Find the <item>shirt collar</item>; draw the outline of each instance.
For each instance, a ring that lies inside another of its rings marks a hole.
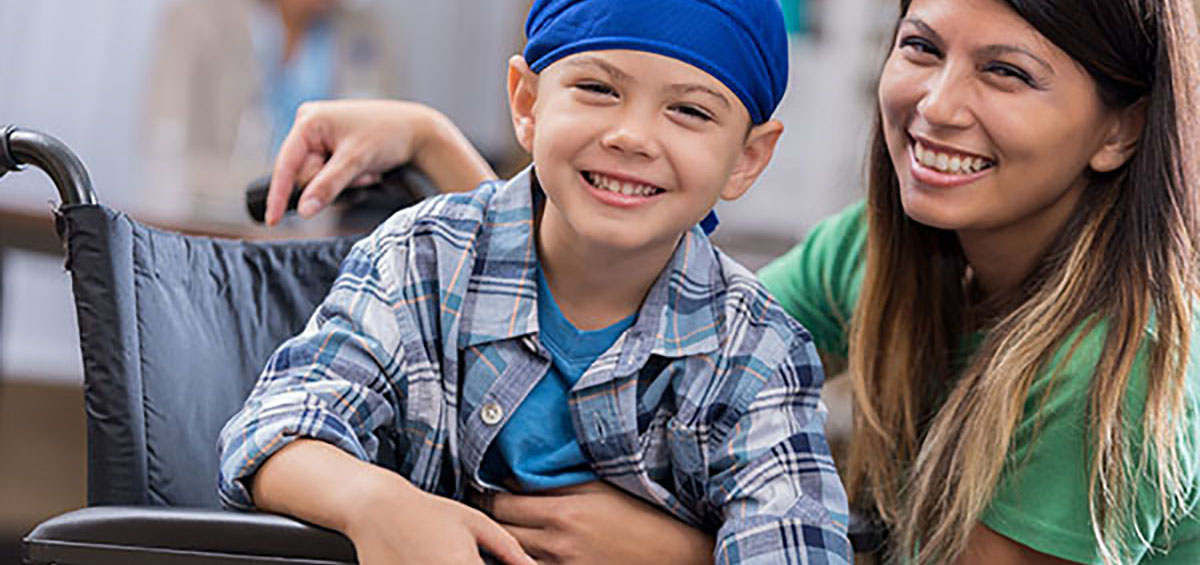
[[[531,166],[497,189],[483,216],[475,268],[468,289],[472,315],[462,321],[463,347],[532,334],[538,331],[536,300],[537,254],[533,228],[535,198]],[[666,268],[657,278],[639,311],[637,322],[627,332],[628,338],[639,341],[652,340],[651,353],[667,357],[680,357],[711,352],[719,348],[717,329],[721,317],[720,294],[720,268],[715,250],[700,226],[694,226],[682,238]]]

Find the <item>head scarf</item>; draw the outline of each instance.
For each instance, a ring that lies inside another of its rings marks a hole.
[[[755,125],[769,120],[785,91],[788,77],[788,43],[783,15],[778,0],[536,0],[530,10],[525,29],[528,40],[524,56],[532,71],[540,72],[558,59],[583,51],[626,49],[650,52],[674,58],[692,65],[708,73],[728,87],[743,103]]]

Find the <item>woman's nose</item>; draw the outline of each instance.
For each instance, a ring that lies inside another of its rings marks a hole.
[[[946,67],[942,72],[928,79],[926,90],[917,105],[918,114],[930,125],[936,127],[965,128],[971,125],[974,119],[970,106],[969,78]]]

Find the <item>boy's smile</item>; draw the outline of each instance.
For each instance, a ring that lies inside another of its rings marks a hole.
[[[681,236],[706,215],[720,198],[732,199],[742,195],[769,157],[779,126],[772,122],[751,129],[749,113],[732,91],[710,74],[671,57],[631,49],[580,52],[558,60],[536,75],[517,57],[510,68],[510,89],[514,123],[519,141],[533,156],[537,178],[547,196],[538,237],[544,247],[573,249],[598,259],[643,257],[662,268]]]
[[[663,189],[640,179],[617,173],[608,173],[596,171],[582,171],[580,176],[599,200],[610,205],[620,207],[634,207],[646,204],[665,192]]]

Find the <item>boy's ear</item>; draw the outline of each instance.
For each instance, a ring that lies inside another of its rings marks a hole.
[[[783,131],[783,126],[779,121],[771,120],[764,123],[754,126],[749,131],[743,144],[742,151],[726,185],[721,194],[721,198],[725,200],[733,200],[742,196],[750,188],[766,167],[772,157],[779,138]]]
[[[509,59],[507,80],[510,110],[514,128],[518,142],[527,152],[532,153],[534,134],[534,107],[536,100],[538,75],[531,70],[522,55],[515,55]]]
[[[1147,100],[1144,98],[1131,105],[1118,111],[1112,118],[1112,122],[1103,140],[1102,144],[1089,161],[1090,168],[1101,173],[1111,172],[1123,166],[1137,150],[1145,125]]]

